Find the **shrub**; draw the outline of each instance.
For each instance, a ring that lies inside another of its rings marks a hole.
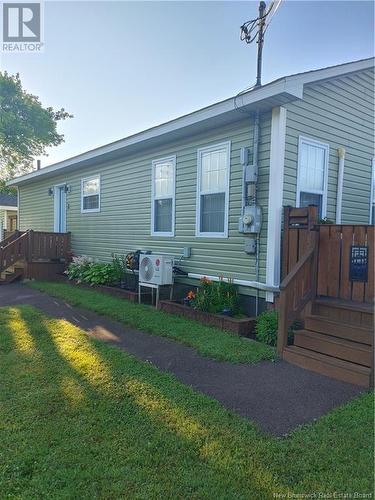
[[[124,281],[125,279],[126,272],[127,268],[126,262],[126,258],[125,256],[121,256],[114,254],[112,254],[112,265],[114,270],[115,280],[116,282],[120,283]]]
[[[78,284],[82,282],[92,285],[111,285],[119,281],[118,272],[113,263],[109,264],[101,263],[95,263],[92,258],[85,256],[80,256],[78,257],[73,257],[73,260],[70,264],[65,272],[70,280],[76,280]]]
[[[225,281],[222,277],[219,282],[214,282],[206,278],[202,278],[200,282],[200,286],[195,294],[189,292],[187,299],[190,301],[191,306],[199,310],[214,313],[222,313],[225,309],[230,311],[234,315],[238,310],[238,296],[236,288],[231,280]]]
[[[256,336],[257,340],[266,344],[273,346],[275,346],[277,342],[278,318],[278,313],[274,310],[267,310],[258,316],[256,320]]]
[[[273,310],[267,310],[257,317],[256,322],[256,336],[257,340],[264,343],[272,346],[276,346],[277,342],[278,326],[278,315],[277,311]],[[301,322],[297,320],[291,326],[288,330],[288,344],[292,343],[294,336],[294,329],[300,329],[302,326]]]
[[[83,279],[83,273],[88,270],[91,265],[93,265],[94,261],[92,258],[82,255],[84,256],[73,257],[71,262],[65,272],[70,280],[76,279],[80,283]]]

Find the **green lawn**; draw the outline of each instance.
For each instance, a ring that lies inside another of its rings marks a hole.
[[[157,311],[149,306],[136,304],[126,300],[106,295],[100,292],[73,286],[69,284],[45,282],[30,282],[29,286],[47,293],[53,296],[64,300],[75,306],[85,308],[118,321],[124,324],[155,335],[171,338],[194,348],[202,355],[219,360],[237,363],[253,363],[265,359],[272,359],[276,356],[274,349],[264,344],[240,337],[213,327],[205,326],[197,322],[161,311]]]
[[[311,425],[300,429],[285,439],[277,439],[261,433],[252,423],[227,411],[216,402],[179,383],[173,376],[161,373],[149,364],[141,362],[117,349],[87,336],[84,332],[66,321],[49,319],[29,306],[0,309],[0,497],[23,499],[61,498],[202,499],[267,499],[278,493],[368,494],[373,491],[373,396],[367,393]]]

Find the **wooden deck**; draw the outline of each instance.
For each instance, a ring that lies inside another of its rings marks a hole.
[[[27,231],[16,231],[10,235],[0,243],[0,284],[7,284],[22,278],[49,279],[53,278],[58,273],[63,272],[70,259],[70,233],[64,233],[40,232],[38,231],[29,230]]]
[[[317,215],[315,206],[301,209],[286,208],[284,216],[283,268],[284,278],[280,287],[278,345],[278,353],[285,360],[302,367],[343,381],[368,387],[373,385],[374,359],[374,227],[365,225],[316,225]],[[357,280],[350,275],[350,259],[353,246],[364,248],[368,258],[367,275]],[[293,345],[287,345],[288,330],[296,319],[302,320],[304,324],[303,328],[295,332]]]

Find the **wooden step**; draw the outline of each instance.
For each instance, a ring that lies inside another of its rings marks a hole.
[[[349,383],[366,387],[369,387],[371,383],[371,369],[363,366],[329,356],[296,346],[287,346],[283,352],[283,359],[302,368],[309,370]]]
[[[11,283],[23,277],[23,269],[19,269],[12,272],[7,272],[5,273],[5,277],[0,280],[0,284],[3,285]]]
[[[326,317],[317,315],[310,315],[305,317],[305,329],[322,333],[352,341],[370,345],[373,345],[374,341],[374,332],[369,328],[343,323],[339,323]]]
[[[314,331],[304,330],[295,331],[294,341],[294,345],[300,347],[337,358],[368,367],[371,367],[372,353],[372,348],[371,346],[319,333]]]
[[[371,304],[358,303],[354,302],[327,298],[319,298],[314,301],[312,309],[313,310],[313,314],[329,318],[334,321],[368,328],[373,328],[374,315],[373,314],[373,305]]]

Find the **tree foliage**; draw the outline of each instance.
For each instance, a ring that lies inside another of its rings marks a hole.
[[[23,89],[19,74],[10,75],[6,72],[0,72],[0,190],[5,181],[17,175],[29,172],[32,168],[33,158],[45,154],[46,148],[52,146],[56,146],[64,141],[64,135],[57,133],[57,122],[72,117],[64,108],[56,111],[51,107],[43,107],[38,97],[28,93]]]

